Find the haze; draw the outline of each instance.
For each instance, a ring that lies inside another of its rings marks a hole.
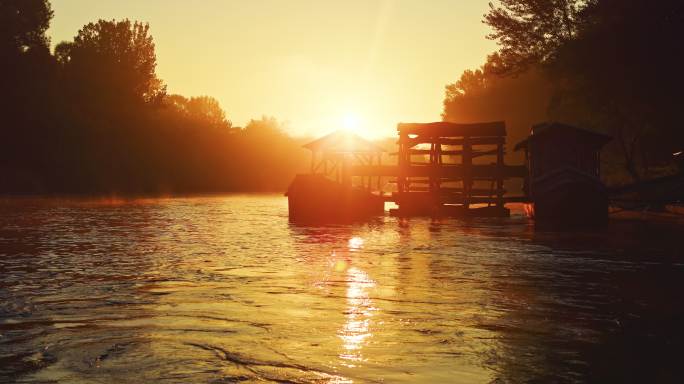
[[[119,0],[114,1],[52,0],[55,15],[49,32],[53,46],[61,41],[72,40],[82,26],[98,19],[128,19],[149,22],[157,46],[158,73],[168,86],[168,92],[190,96],[209,95],[217,98],[235,126],[244,126],[250,119],[268,115],[286,121],[289,133],[296,135],[320,135],[344,126],[360,131],[370,137],[391,136],[400,121],[440,121],[445,85],[456,80],[464,69],[478,67],[495,48],[495,43],[485,39],[488,29],[480,20],[488,8],[488,0],[466,1],[433,0],[429,2],[404,0],[394,1],[237,1]]]

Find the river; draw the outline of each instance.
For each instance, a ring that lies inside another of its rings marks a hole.
[[[0,199],[0,382],[41,383],[231,383],[235,382],[356,383],[681,382],[684,314],[684,226],[673,223],[614,219],[606,229],[574,233],[539,232],[515,207],[511,218],[472,220],[380,217],[359,224],[317,227],[298,226],[288,222],[286,198],[278,195],[232,195],[149,199]]]

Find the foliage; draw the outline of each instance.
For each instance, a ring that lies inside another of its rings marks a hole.
[[[180,95],[171,95],[165,98],[166,104],[176,109],[177,112],[187,118],[199,123],[209,128],[228,129],[232,128],[232,123],[227,119],[224,111],[220,106],[219,102],[214,97],[204,96],[186,98]]]
[[[678,113],[683,101],[680,90],[684,88],[684,79],[681,69],[684,65],[682,52],[674,47],[680,46],[684,28],[684,2],[677,0],[665,0],[655,3],[645,0],[500,0],[496,6],[492,4],[483,21],[494,29],[488,37],[497,41],[501,48],[490,56],[480,71],[465,71],[459,81],[446,87],[444,119],[459,120],[471,110],[487,110],[485,106],[502,105],[503,111],[480,114],[482,118],[515,119],[515,106],[538,118],[558,120],[611,134],[615,138],[603,159],[611,165],[620,163],[633,180],[648,177],[653,170],[671,161],[671,153],[684,148],[684,131],[680,127]],[[540,80],[549,92],[540,98],[529,98],[530,93],[539,95]],[[516,91],[502,84],[518,84]],[[521,99],[529,101],[523,105],[518,104]]]
[[[305,166],[307,155],[299,144],[282,132],[282,124],[272,118],[255,119],[244,129],[233,127],[217,100],[208,96],[190,97],[166,94],[164,85],[157,76],[155,46],[147,24],[128,21],[100,21],[83,26],[73,41],[58,44],[53,55],[48,51],[45,33],[52,13],[48,1],[0,1],[3,23],[0,27],[3,41],[15,41],[12,55],[3,56],[0,79],[6,86],[1,95],[0,108],[3,118],[0,128],[0,193],[111,194],[214,192],[258,190],[284,190],[297,170]]]
[[[545,120],[547,116],[547,103],[552,93],[551,87],[539,70],[531,70],[516,77],[500,77],[484,65],[481,69],[464,71],[459,80],[452,84],[447,85],[443,108],[442,119],[448,121],[459,122],[506,121],[508,141],[513,145],[526,137],[532,124]],[[522,162],[522,153],[509,153],[509,162]]]
[[[81,90],[85,95],[104,93],[112,97],[128,100],[152,101],[164,97],[165,87],[155,74],[156,64],[155,44],[149,33],[149,25],[128,20],[118,21],[99,20],[98,22],[85,25],[78,33],[73,42],[61,43],[56,49],[56,56],[70,80],[85,88]]]
[[[582,0],[501,0],[499,6],[495,6],[490,2],[490,11],[485,16],[484,22],[493,28],[493,32],[487,37],[498,42],[501,47],[498,53],[490,58],[489,62],[500,73],[518,73],[527,70],[531,65],[535,65],[553,60],[557,49],[576,35],[583,7],[588,3]]]
[[[49,39],[45,33],[49,27],[49,23],[54,14],[48,0],[0,0],[0,50],[5,53],[9,51],[25,51],[29,49],[40,47],[47,48],[49,44]]]

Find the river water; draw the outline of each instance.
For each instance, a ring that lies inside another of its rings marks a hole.
[[[342,226],[306,227],[289,224],[285,197],[245,195],[155,199],[101,200],[9,199],[0,201],[0,382],[43,383],[196,383],[271,382],[300,383],[369,383],[682,382],[684,255],[682,224],[621,220],[612,222],[607,229],[581,233],[537,232],[517,208],[508,219],[439,220],[378,217],[368,222]]]

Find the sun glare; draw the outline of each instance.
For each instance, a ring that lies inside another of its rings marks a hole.
[[[347,113],[341,117],[341,125],[345,130],[350,131],[355,133],[359,133],[362,129],[362,120],[358,114],[352,113]]]

